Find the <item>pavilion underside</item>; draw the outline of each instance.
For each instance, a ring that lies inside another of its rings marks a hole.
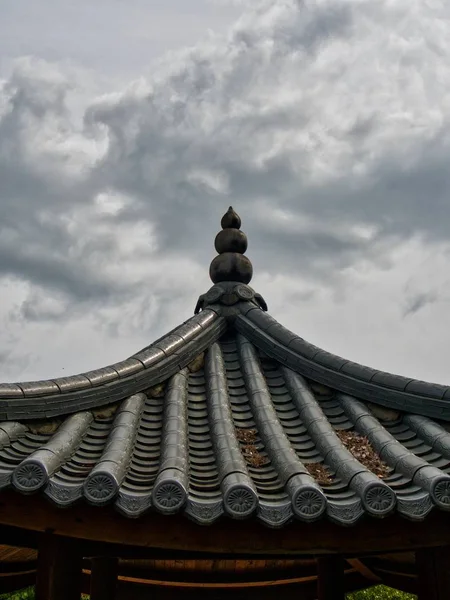
[[[148,514],[137,520],[130,520],[117,514],[112,507],[98,508],[82,505],[61,511],[42,498],[21,496],[5,490],[0,501],[0,538],[4,545],[0,547],[0,593],[36,584],[37,600],[79,600],[81,593],[91,593],[91,600],[136,600],[150,597],[155,598],[213,598],[276,598],[281,592],[284,599],[313,600],[342,600],[347,592],[383,583],[397,589],[418,594],[421,600],[444,600],[450,581],[450,515],[437,511],[427,517],[425,522],[412,524],[398,514],[381,520],[368,518],[351,529],[325,521],[312,524],[296,522],[286,529],[273,530],[263,527],[255,520],[240,522],[225,518],[211,526],[201,527],[183,517]]]
[[[300,600],[317,598],[318,575],[320,567],[316,558],[288,559],[266,558],[251,559],[213,558],[207,559],[183,558],[167,559],[97,557],[83,558],[82,565],[81,588],[83,593],[90,594],[93,581],[92,573],[101,570],[115,574],[114,595],[115,600],[124,600],[144,598],[197,597],[202,594],[226,595],[235,597],[268,596],[282,593],[284,598],[295,597]],[[344,559],[342,566],[345,592],[347,592],[383,583],[408,592],[417,593],[417,582],[414,553],[393,554]],[[38,564],[37,549],[0,546],[0,593],[18,590],[35,584]]]
[[[414,551],[358,557],[341,557],[332,555],[327,558],[308,557],[283,559],[275,557],[259,558],[230,558],[229,554],[222,557],[196,558],[194,553],[179,553],[158,558],[138,558],[106,556],[82,557],[80,590],[94,598],[107,598],[118,600],[153,598],[179,598],[212,594],[216,597],[264,597],[271,598],[280,593],[286,598],[305,600],[318,598],[319,577],[332,569],[341,568],[343,589],[347,592],[362,589],[383,583],[406,592],[417,593],[417,583],[416,560]],[[39,565],[37,548],[23,548],[0,545],[0,593],[11,592],[35,585]],[[95,588],[96,578],[100,581],[97,592]],[[334,585],[340,581],[335,578]]]

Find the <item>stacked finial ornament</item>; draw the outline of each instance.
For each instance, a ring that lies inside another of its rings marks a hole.
[[[223,217],[221,221],[222,231],[219,232],[215,239],[215,249],[219,254],[213,260],[210,267],[210,277],[214,284],[226,281],[233,281],[248,284],[251,280],[253,272],[253,268],[249,259],[243,255],[247,249],[247,238],[244,232],[240,230],[241,222],[240,218],[230,205],[227,212]]]
[[[252,280],[253,270],[251,262],[244,254],[247,249],[247,237],[244,232],[240,230],[241,219],[231,206],[221,220],[222,229],[215,238],[215,248],[218,254],[212,261],[210,267],[210,278],[215,285],[205,294],[200,296],[195,311],[197,313],[209,305],[221,305],[228,308],[227,313],[233,314],[232,307],[241,302],[251,302],[266,311],[267,307],[261,295],[256,293],[248,284]],[[225,308],[221,311],[224,315]]]

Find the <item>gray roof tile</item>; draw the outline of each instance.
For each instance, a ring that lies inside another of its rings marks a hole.
[[[398,375],[382,372],[376,372],[372,378],[371,382],[381,385],[385,387],[392,388],[403,391],[405,390],[407,385],[411,383],[412,380]]]
[[[364,515],[383,516],[396,510],[412,519],[424,519],[434,505],[445,510],[450,478],[443,469],[450,467],[450,434],[431,418],[407,415],[400,420],[381,423],[362,400],[332,389],[325,395],[306,378],[258,350],[244,335],[227,333],[222,341],[211,343],[202,365],[194,372],[184,369],[169,376],[157,390],[132,395],[120,401],[118,407],[93,413],[86,411],[67,416],[56,429],[45,423],[29,429],[22,421],[0,422],[0,485],[13,484],[18,491],[24,493],[39,489],[61,508],[81,499],[99,505],[111,503],[126,516],[137,517],[149,510],[170,514],[181,511],[199,523],[212,524],[224,513],[233,518],[248,518],[255,514],[260,521],[273,527],[284,526],[293,518],[310,521],[325,517],[345,525],[353,525]],[[341,425],[369,438],[373,448],[391,468],[391,473],[384,481],[348,449],[337,435]],[[320,483],[309,473],[309,462],[323,463],[330,473],[330,484]]]
[[[447,391],[447,387],[442,385],[430,383],[422,381],[415,380],[411,380],[406,386],[405,391],[416,394],[442,399]]]
[[[371,381],[376,371],[373,369],[350,361],[346,361],[340,368],[340,371],[348,375],[367,382]]]
[[[220,316],[220,307],[205,310],[128,359],[102,369],[55,380],[0,385],[0,486],[12,485],[21,493],[40,490],[61,507],[82,499],[96,505],[111,503],[126,516],[137,517],[149,510],[170,514],[181,511],[200,524],[211,524],[224,514],[237,519],[255,517],[271,527],[281,527],[293,518],[310,521],[326,517],[340,524],[352,525],[365,514],[380,517],[396,510],[412,519],[424,519],[433,506],[450,510],[450,435],[435,419],[450,420],[449,388],[373,370],[324,351],[298,337],[253,304],[244,302]],[[383,479],[341,441],[340,429],[366,437],[377,456],[386,463],[390,474]],[[329,483],[316,481],[310,463],[323,464],[330,477]],[[369,408],[378,405],[399,411],[393,420],[383,419],[383,411]]]
[[[209,309],[191,319],[139,353],[140,359],[132,357],[107,367],[71,377],[42,381],[0,385],[0,418],[9,419],[36,419],[51,418],[83,410],[93,409],[116,402],[159,383],[186,366],[223,333],[226,327],[226,321],[215,312]]]
[[[2,383],[0,386],[0,398],[19,398],[24,396],[24,392],[19,385],[12,383]]]
[[[60,390],[56,383],[50,380],[41,381],[27,382],[19,383],[25,397],[29,397],[44,396],[48,395],[52,393],[60,393]]]
[[[234,323],[236,328],[245,335],[259,348],[283,364],[318,383],[334,388],[343,393],[352,394],[364,400],[392,409],[414,413],[450,421],[450,394],[448,387],[429,383],[375,370],[326,352],[298,337],[294,337],[271,317],[262,311],[251,311],[246,317],[243,310]]]

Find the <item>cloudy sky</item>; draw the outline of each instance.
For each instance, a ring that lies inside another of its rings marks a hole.
[[[198,296],[209,288],[208,269],[221,216],[231,203],[242,216],[255,273],[252,285],[265,296],[274,317],[312,343],[353,360],[410,376],[449,384],[450,259],[450,4],[444,0],[101,0],[1,0],[0,17],[0,378],[6,381],[53,377],[95,368],[127,357],[191,315]]]

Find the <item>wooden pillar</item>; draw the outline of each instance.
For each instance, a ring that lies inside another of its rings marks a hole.
[[[116,596],[118,568],[118,559],[114,557],[95,557],[91,559],[90,600],[113,600]]]
[[[443,547],[423,549],[416,551],[416,564],[418,579],[418,596],[419,600],[446,600],[450,599],[450,546],[443,546]]]
[[[77,541],[43,533],[39,541],[36,583],[36,600],[80,600],[81,591],[82,558]]]
[[[344,600],[345,596],[344,567],[344,559],[339,555],[327,555],[329,556],[317,557],[318,589],[318,600]]]

